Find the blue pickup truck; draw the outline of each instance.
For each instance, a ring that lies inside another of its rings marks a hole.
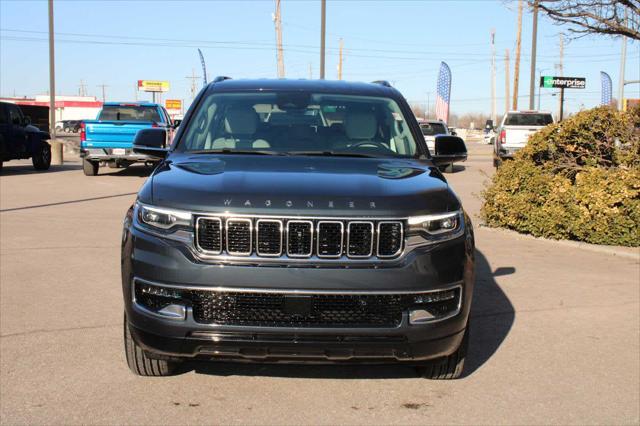
[[[174,126],[165,108],[158,104],[145,102],[106,102],[95,120],[86,120],[82,123],[80,131],[80,154],[83,160],[83,171],[86,176],[97,176],[100,165],[107,165],[112,168],[127,167],[136,162],[150,163],[156,161],[152,158],[145,155],[134,153],[132,149],[133,141],[139,130],[153,127],[166,128],[168,137],[167,144],[169,144],[173,134]]]

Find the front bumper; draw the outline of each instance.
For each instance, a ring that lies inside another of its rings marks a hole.
[[[384,266],[370,267],[325,267],[245,265],[221,264],[202,261],[182,244],[149,234],[132,226],[127,226],[123,240],[122,267],[123,292],[127,317],[133,337],[152,358],[216,358],[249,361],[352,362],[418,362],[451,354],[458,348],[467,325],[474,280],[473,243],[470,233],[448,242],[421,247],[410,252],[396,262]],[[460,303],[455,315],[435,322],[410,324],[408,311],[403,313],[402,321],[395,327],[290,327],[222,325],[195,322],[192,310],[186,308],[186,318],[166,318],[145,309],[134,302],[133,282],[137,280],[177,288],[194,288],[212,291],[221,288],[249,289],[260,292],[278,291],[333,292],[348,294],[352,292],[390,293],[418,293],[460,286]]]
[[[91,161],[113,161],[140,162],[155,162],[159,161],[158,158],[151,157],[143,154],[134,153],[132,149],[104,148],[81,148],[80,153],[80,157]],[[124,150],[124,154],[120,151],[117,150]]]

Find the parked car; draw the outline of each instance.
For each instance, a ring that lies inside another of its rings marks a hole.
[[[449,162],[456,144],[435,142],[435,152],[442,152],[444,158],[430,154],[420,128],[404,97],[386,82],[359,83],[300,80],[234,80],[219,77],[203,89],[191,106],[171,146],[165,148],[166,128],[149,128],[138,131],[132,151],[162,160],[139,191],[136,201],[126,214],[122,239],[121,270],[124,305],[124,339],[127,364],[136,375],[168,376],[182,359],[306,362],[391,362],[418,366],[426,378],[452,379],[461,375],[469,341],[469,315],[474,283],[474,239],[471,221],[437,166]]]
[[[126,167],[137,162],[151,163],[158,160],[150,156],[133,152],[131,147],[138,130],[156,127],[167,130],[168,138],[166,142],[170,142],[173,132],[173,126],[170,118],[165,108],[158,104],[143,102],[130,103],[112,102],[106,102],[95,120],[85,120],[80,125],[80,154],[83,160],[83,171],[86,176],[97,176],[101,164],[105,164],[111,167]]]
[[[78,133],[80,130],[82,121],[80,120],[68,120],[64,122],[63,131],[67,133]]]
[[[456,132],[451,128],[447,127],[446,123],[440,120],[424,120],[420,122],[420,127],[425,141],[431,153],[436,153],[436,138],[439,136],[457,136]],[[450,164],[446,164],[441,167],[442,171],[449,172],[453,171],[453,162],[465,161],[467,158],[465,147],[464,154],[457,157]],[[443,138],[443,140],[453,140],[449,138]],[[459,144],[459,141],[455,142]]]
[[[33,166],[37,170],[45,170],[50,167],[51,159],[51,149],[49,143],[46,141],[50,139],[49,133],[41,131],[36,127],[32,125],[29,117],[23,115],[22,111],[19,106],[11,103],[0,102],[0,171],[2,168],[3,163],[15,159],[26,159],[31,158]]]
[[[495,167],[499,167],[503,160],[512,158],[515,153],[526,145],[529,137],[534,133],[548,125],[554,122],[553,116],[550,112],[530,110],[531,111],[509,111],[503,118],[496,132],[497,137],[495,138],[493,163]]]

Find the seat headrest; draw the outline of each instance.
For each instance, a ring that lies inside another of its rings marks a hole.
[[[226,132],[232,135],[252,135],[255,133],[259,120],[258,115],[251,106],[236,106],[227,110],[225,118],[225,128]]]
[[[346,136],[350,139],[371,139],[375,136],[377,129],[377,121],[375,115],[371,112],[366,112],[362,111],[360,112],[348,112],[345,117],[344,125]]]

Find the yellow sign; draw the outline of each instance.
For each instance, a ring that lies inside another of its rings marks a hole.
[[[169,81],[143,80],[138,80],[138,90],[149,92],[165,92],[169,91]]]
[[[167,99],[165,102],[166,109],[171,110],[181,110],[182,108],[182,102],[181,100],[171,99]]]

